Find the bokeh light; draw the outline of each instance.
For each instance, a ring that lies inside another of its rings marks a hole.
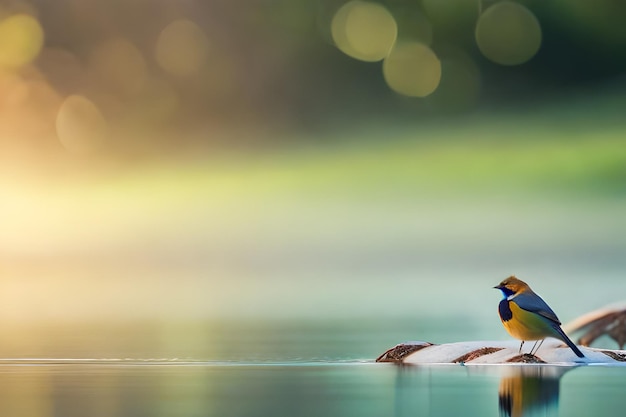
[[[16,68],[27,64],[34,60],[40,52],[43,46],[44,38],[44,32],[40,24],[34,17],[23,14],[17,14],[6,18],[0,22],[0,68]]]
[[[85,97],[78,95],[72,95],[65,99],[59,109],[56,119],[56,129],[59,140],[64,147],[71,152],[81,154],[88,154],[98,149],[103,143],[106,137],[107,125],[105,119],[97,106],[90,100]]]
[[[540,47],[542,35],[538,20],[530,10],[520,4],[506,0],[493,5],[484,11],[477,22],[475,35],[478,46],[483,55],[495,63],[506,65],[518,65],[528,61],[536,54]]]
[[[439,84],[441,77],[441,63],[437,56],[428,46],[418,42],[402,42],[395,45],[391,52],[384,61],[383,66],[383,72],[385,80],[391,89],[403,95],[418,97],[426,97],[435,91]]]
[[[146,64],[142,55],[135,45],[123,38],[113,38],[99,45],[94,51],[91,56],[90,63],[91,68],[98,80],[104,83],[110,89],[117,93],[124,95],[131,95],[137,92],[141,87],[146,75]]]
[[[61,98],[40,72],[31,66],[27,66],[18,72],[10,71],[0,71],[0,144],[7,144],[12,151],[19,150],[29,152],[34,148],[44,151],[48,149],[47,144],[54,142],[54,120]]]
[[[201,28],[195,23],[189,20],[181,19],[173,22],[163,29],[158,38],[156,46],[155,55],[157,61],[161,68],[172,75],[181,76],[187,76],[197,73],[205,63],[208,57],[210,43],[209,40]]]
[[[379,61],[385,58],[391,49],[396,39],[398,29],[395,19],[387,9],[376,3],[355,0],[349,2],[340,8],[333,18],[331,26],[332,36],[337,47],[346,54],[356,59],[369,62]]]

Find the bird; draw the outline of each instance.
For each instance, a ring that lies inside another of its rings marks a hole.
[[[503,297],[498,306],[498,310],[503,326],[512,337],[521,340],[519,354],[525,341],[536,341],[530,352],[537,351],[546,337],[552,337],[563,341],[580,358],[586,357],[561,329],[561,323],[556,315],[543,299],[532,290],[528,284],[514,276],[510,276],[493,288],[501,290]],[[539,341],[539,347],[535,348]]]

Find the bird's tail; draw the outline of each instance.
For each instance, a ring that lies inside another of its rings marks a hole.
[[[557,331],[560,336],[561,340],[565,342],[579,358],[582,358],[586,356],[579,350],[579,349],[569,338],[563,331],[560,327],[561,326],[555,326],[555,330]]]

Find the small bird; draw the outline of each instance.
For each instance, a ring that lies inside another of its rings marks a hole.
[[[522,341],[520,345],[520,352],[525,341],[536,341],[530,353],[534,353],[538,340],[540,345],[547,336],[559,339],[566,343],[579,358],[585,356],[560,328],[561,323],[556,315],[543,299],[539,296],[524,282],[514,276],[510,276],[494,288],[502,291],[504,297],[500,302],[498,308],[500,317],[505,328],[510,335]]]

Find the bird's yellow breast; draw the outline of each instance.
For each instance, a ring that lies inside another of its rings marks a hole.
[[[502,320],[503,325],[509,334],[515,338],[525,341],[539,340],[550,336],[554,337],[556,333],[548,319],[536,313],[530,312],[522,309],[516,304],[514,300],[510,300],[509,305],[512,315],[511,319],[506,321]]]

